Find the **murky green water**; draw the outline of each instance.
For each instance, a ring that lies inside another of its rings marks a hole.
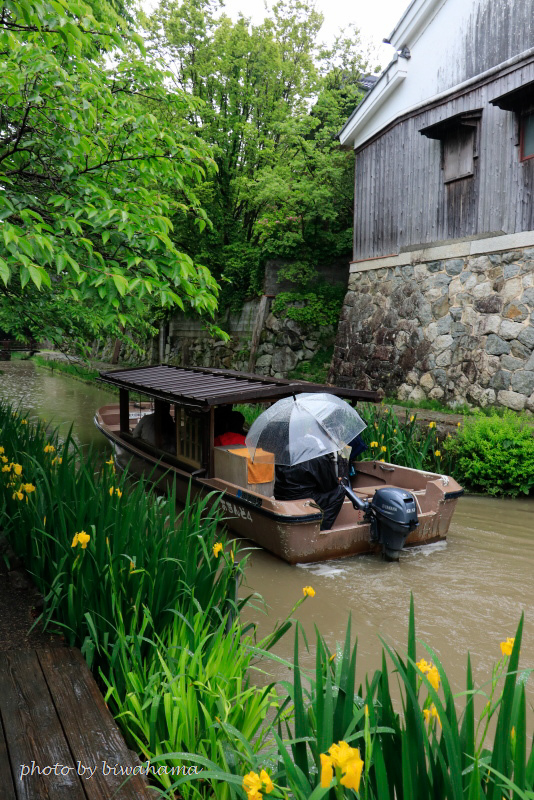
[[[268,606],[267,617],[248,609],[247,618],[259,621],[260,634],[271,632],[275,620],[284,618],[307,584],[313,586],[317,596],[308,599],[296,614],[309,636],[312,652],[303,656],[304,665],[313,666],[313,631],[316,624],[332,648],[344,637],[349,611],[352,615],[354,633],[358,635],[358,677],[379,667],[380,635],[395,647],[405,649],[410,592],[415,598],[418,636],[434,649],[445,664],[453,686],[459,691],[463,688],[467,650],[471,652],[476,677],[482,682],[490,676],[493,663],[500,657],[499,642],[514,633],[522,611],[526,614],[521,665],[534,668],[534,498],[507,500],[478,497],[460,498],[447,542],[404,552],[399,564],[384,563],[376,557],[366,556],[304,567],[292,567],[259,549],[252,553],[247,573],[248,589],[262,593]],[[0,395],[67,429],[70,423],[79,442],[110,447],[92,423],[96,407],[117,401],[116,395],[34,366],[27,362],[0,363]],[[292,654],[292,634],[278,645],[277,654],[290,658]],[[287,676],[284,666],[272,665],[272,675]],[[534,703],[532,687],[529,695]]]

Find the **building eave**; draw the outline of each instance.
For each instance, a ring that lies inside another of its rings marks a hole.
[[[406,77],[408,73],[408,60],[395,56],[372,89],[363,99],[339,133],[339,140],[342,146],[358,147],[371,134],[363,133],[363,127],[367,128],[368,123],[395,89]]]
[[[412,0],[412,1],[391,33],[384,41],[394,46],[396,50],[400,49],[406,45],[412,46],[415,38],[419,35],[422,29],[427,26],[435,14],[446,0]]]

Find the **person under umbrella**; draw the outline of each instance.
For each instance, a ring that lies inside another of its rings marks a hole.
[[[338,479],[333,455],[355,439],[366,426],[355,410],[337,396],[321,393],[305,393],[280,400],[264,412],[253,424],[245,440],[253,458],[256,447],[274,453],[275,465],[274,498],[280,500],[292,500],[312,498],[323,511],[321,530],[330,530],[343,504],[345,492]]]

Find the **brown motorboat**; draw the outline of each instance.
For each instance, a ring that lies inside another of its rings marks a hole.
[[[252,541],[292,564],[319,561],[381,551],[394,559],[402,547],[426,544],[445,539],[457,500],[464,491],[451,477],[377,461],[356,462],[357,471],[347,486],[347,497],[332,529],[321,532],[322,511],[311,499],[280,501],[274,498],[274,456],[268,452],[256,453],[253,462],[245,445],[214,446],[216,408],[240,403],[272,403],[282,398],[306,392],[323,392],[335,395],[353,403],[358,401],[377,402],[377,393],[205,368],[188,368],[160,365],[100,373],[100,380],[119,388],[119,404],[106,406],[96,411],[95,424],[113,444],[117,465],[166,486],[175,480],[179,499],[184,501],[189,489],[194,497],[214,492],[225,514],[228,527],[236,534]],[[149,443],[133,433],[139,421],[148,414],[153,415],[155,444]],[[161,421],[170,405],[175,441],[171,448],[165,438]]]

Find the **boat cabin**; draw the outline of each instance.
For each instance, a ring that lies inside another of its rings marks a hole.
[[[339,396],[348,401],[378,402],[380,396],[375,392],[340,388],[326,385],[272,378],[220,369],[202,368],[188,368],[164,365],[100,372],[100,381],[119,388],[118,418],[113,422],[119,438],[158,459],[195,477],[220,478],[265,496],[272,496],[274,481],[274,462],[272,454],[256,451],[254,462],[250,459],[245,445],[215,446],[217,409],[231,409],[234,404],[264,403],[270,404],[284,397],[305,392],[325,392]],[[152,435],[145,439],[137,426],[144,417]]]

